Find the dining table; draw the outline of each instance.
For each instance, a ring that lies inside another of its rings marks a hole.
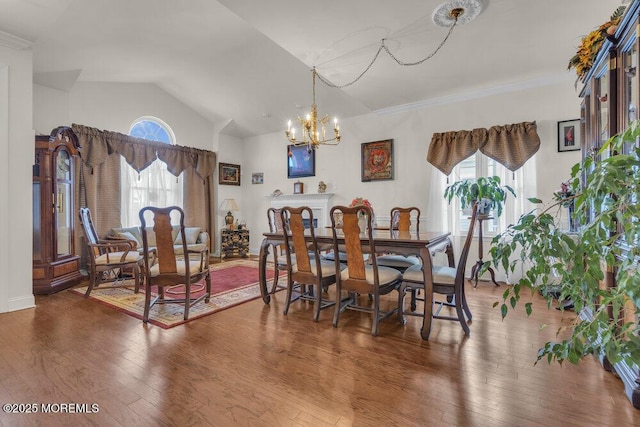
[[[428,340],[431,330],[433,303],[432,250],[443,245],[451,246],[450,232],[424,232],[389,230],[373,230],[372,235],[376,253],[392,253],[406,256],[413,255],[420,258],[424,277],[425,289],[424,314],[422,327],[420,332],[422,339]],[[270,249],[284,243],[283,231],[262,233],[264,237],[261,245],[259,259],[259,285],[262,299],[265,304],[269,304],[271,297],[267,288],[267,261]],[[327,247],[335,243],[331,228],[319,228],[314,230],[316,242],[319,246]],[[339,231],[336,238],[339,246],[344,244],[344,238]],[[361,233],[361,240],[368,246],[368,233]],[[309,242],[311,237],[307,230]]]

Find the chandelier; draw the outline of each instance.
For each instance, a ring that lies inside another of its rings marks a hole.
[[[337,122],[337,118],[334,118],[333,125],[333,138],[327,137],[327,126],[330,120],[328,114],[318,119],[317,106],[315,100],[315,85],[317,72],[315,66],[312,69],[312,85],[313,89],[311,109],[309,114],[304,118],[298,117],[297,120],[302,129],[302,136],[300,140],[295,137],[296,128],[292,126],[291,120],[288,121],[288,125],[285,134],[290,142],[295,146],[301,146],[306,145],[311,149],[315,149],[322,145],[335,145],[339,144],[341,138]]]

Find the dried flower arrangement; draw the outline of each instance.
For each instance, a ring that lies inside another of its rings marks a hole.
[[[569,60],[568,69],[575,68],[579,81],[584,79],[592,67],[596,56],[599,50],[607,37],[613,35],[617,29],[617,27],[622,18],[626,9],[626,6],[619,6],[611,16],[609,21],[601,25],[595,30],[591,31],[588,35],[583,38],[579,47],[575,55]]]
[[[350,207],[365,206],[371,209],[372,215],[374,215],[373,209],[371,204],[368,199],[366,199],[361,197],[357,197],[352,200],[352,201],[349,206]],[[359,212],[358,214],[359,218],[363,218],[364,216],[364,212]],[[373,221],[373,216],[372,218],[372,223]]]
[[[372,209],[372,206],[368,199],[365,199],[361,197],[357,197],[355,198],[354,198],[349,206],[350,207],[362,206],[366,206]]]

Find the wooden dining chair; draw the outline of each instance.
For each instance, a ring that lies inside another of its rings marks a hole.
[[[420,209],[416,207],[410,207],[406,208],[398,207],[393,207],[390,213],[390,231],[394,231],[419,233]],[[402,272],[413,265],[420,264],[419,258],[414,256],[405,257],[401,255],[389,254],[377,256],[378,266],[392,267],[398,269]],[[412,230],[412,224],[416,224],[414,230]]]
[[[147,228],[147,220],[146,215],[148,211],[152,219],[156,245],[154,255],[155,261],[149,256],[144,256],[145,278],[145,301],[143,322],[148,323],[150,308],[157,304],[177,303],[184,305],[184,320],[188,320],[190,308],[201,301],[209,302],[211,293],[211,282],[209,266],[209,251],[207,247],[201,250],[188,250],[184,222],[184,211],[179,207],[173,206],[168,208],[152,207],[144,207],[139,212],[143,244],[145,254],[150,253],[149,236],[150,232]],[[177,256],[174,246],[175,237],[171,221],[171,215],[177,213],[181,236],[182,254]],[[184,298],[165,298],[165,287],[171,287],[176,285],[184,285]],[[192,285],[204,279],[205,281],[205,290],[199,297],[192,297]],[[153,288],[157,288],[157,295],[151,300]]]
[[[467,303],[465,292],[465,285],[466,279],[465,274],[467,260],[473,236],[476,221],[478,205],[473,205],[470,224],[464,244],[456,268],[450,239],[446,245],[439,246],[447,252],[449,266],[432,266],[433,293],[444,295],[445,300],[436,300],[435,295],[433,299],[434,307],[432,318],[459,321],[466,335],[470,336],[470,330],[467,322],[473,318]],[[407,292],[412,292],[418,289],[424,290],[425,286],[422,265],[416,265],[408,268],[403,274],[402,283],[400,288],[398,305],[399,309],[398,315],[402,324],[406,322],[405,315],[424,316],[416,311],[404,312],[404,298]],[[454,307],[456,316],[440,314],[444,307]],[[429,248],[434,251],[440,248]]]
[[[337,327],[340,314],[347,309],[373,313],[372,335],[377,336],[379,322],[385,318],[397,312],[397,307],[384,312],[380,308],[380,297],[398,289],[402,279],[401,273],[393,268],[378,266],[372,228],[372,214],[371,209],[365,206],[350,207],[342,206],[334,206],[330,213],[334,243],[334,252],[339,253],[338,240],[344,238],[344,249],[347,259],[347,267],[337,276],[334,318],[333,326]],[[364,215],[367,219],[367,231],[362,235],[357,219]],[[336,213],[342,214],[342,228],[336,222]],[[360,295],[370,295],[365,304],[360,304]],[[337,258],[334,262],[337,270],[341,264]],[[348,292],[348,298],[342,299],[342,291]],[[364,256],[366,252],[370,255],[368,261]]]
[[[419,233],[420,213],[420,209],[416,207],[393,207],[390,212],[390,228],[391,232],[412,232]],[[408,268],[421,263],[419,257],[413,256],[406,256],[394,254],[379,255],[377,260],[379,266],[391,267],[403,272]],[[414,311],[417,306],[417,294],[419,290],[411,290],[411,306]]]
[[[284,227],[284,245],[286,257],[287,277],[287,293],[284,314],[288,314],[291,303],[299,299],[314,302],[314,321],[319,321],[320,310],[333,306],[336,302],[323,298],[323,293],[327,291],[330,285],[336,283],[336,271],[340,271],[334,262],[323,260],[320,256],[320,249],[317,243],[313,226],[305,229],[305,220],[313,224],[313,213],[310,207],[283,207],[280,212],[281,222]],[[294,290],[298,292],[294,297]]]
[[[407,231],[411,231],[414,224],[415,224],[415,231],[419,233],[420,218],[421,210],[416,207],[409,207],[405,208],[401,207],[393,207],[390,212],[390,227],[392,230]]]
[[[85,236],[88,252],[89,263],[88,267],[89,277],[89,284],[84,297],[89,296],[93,289],[103,283],[108,283],[112,286],[131,287],[129,279],[134,278],[134,292],[138,293],[141,279],[141,267],[143,258],[136,249],[134,243],[126,240],[113,241],[100,239],[96,231],[89,208],[80,208],[79,217]]]

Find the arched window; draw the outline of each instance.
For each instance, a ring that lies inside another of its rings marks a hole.
[[[161,120],[154,117],[147,116],[137,119],[132,125],[129,133],[131,136],[174,145],[175,143],[175,136],[169,126]]]
[[[155,206],[164,207],[176,205],[182,207],[183,205],[182,176],[176,177],[169,172],[164,162],[157,160],[150,166],[139,173],[134,170],[123,158],[121,169],[121,180],[122,184],[121,195],[121,221],[123,227],[138,226],[140,222],[138,214],[141,209],[146,206]],[[170,127],[163,121],[154,117],[145,116],[137,120],[132,124],[129,134],[132,136],[175,145],[175,137]]]

